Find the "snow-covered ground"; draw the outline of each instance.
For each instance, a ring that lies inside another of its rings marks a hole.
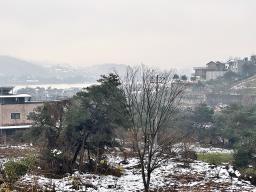
[[[198,153],[234,153],[234,151],[233,150],[220,148],[212,147],[205,148],[200,146],[201,145],[193,145],[191,146],[191,150],[192,150]]]
[[[224,192],[245,191],[256,192],[256,186],[251,185],[249,181],[240,180],[238,177],[231,178],[229,173],[235,173],[235,175],[239,176],[239,171],[234,171],[232,167],[220,166],[215,166],[199,161],[193,161],[187,166],[179,160],[175,159],[170,159],[169,161],[154,171],[152,175],[151,188],[157,191],[194,191],[198,192],[209,191],[226,191]],[[80,192],[84,191],[93,192],[139,192],[143,191],[143,184],[140,170],[138,167],[139,161],[135,158],[129,158],[128,160],[129,164],[120,166],[123,171],[123,175],[120,177],[108,176],[92,174],[81,174],[77,172],[71,175],[68,175],[61,179],[52,179],[41,176],[30,174],[26,175],[19,180],[17,184],[21,187],[31,187],[35,185],[43,189],[50,189],[54,188],[58,192],[71,192],[69,191]],[[200,147],[197,143],[189,146],[193,151],[206,153],[213,152],[233,153],[233,151],[219,148],[206,148]],[[114,166],[119,166],[123,159],[115,154],[108,155],[108,163]],[[14,148],[25,149],[30,148],[29,144],[22,146],[8,146],[8,148]],[[177,144],[177,149],[183,146],[181,144]],[[2,159],[4,163],[7,159]]]
[[[152,189],[160,190],[165,189],[180,191],[233,191],[256,191],[256,188],[247,181],[240,180],[237,178],[231,178],[228,173],[232,170],[231,166],[228,171],[225,166],[212,166],[206,163],[198,161],[191,162],[189,167],[184,167],[184,164],[173,159],[153,172],[151,186]],[[120,192],[127,192],[142,191],[143,187],[141,175],[139,169],[135,167],[139,162],[134,158],[128,158],[129,164],[123,166],[124,172],[123,176],[119,177],[109,176],[102,176],[91,174],[83,174],[75,173],[62,179],[48,179],[44,177],[38,176],[27,175],[22,178],[20,182],[33,185],[35,183],[42,187],[47,188],[55,186],[56,191],[60,192],[65,191],[77,191],[100,192],[111,192],[115,191]],[[113,164],[117,164],[122,159],[113,156],[108,159]],[[74,181],[78,180],[80,183],[80,189],[73,189]],[[240,174],[236,172],[237,175]]]
[[[174,145],[174,152],[178,152],[182,151],[185,147],[189,149],[187,150],[191,150],[197,153],[234,153],[234,151],[229,149],[220,148],[212,147],[203,147],[198,143],[191,144],[185,143],[186,144],[182,143],[179,143]]]
[[[31,149],[32,145],[33,144],[25,144],[21,145],[0,145],[0,149],[21,149],[19,150]]]
[[[34,152],[35,150],[32,146],[31,144],[24,144],[22,145],[0,145],[0,169],[3,165],[3,164],[11,159],[19,159],[28,154],[30,154]]]

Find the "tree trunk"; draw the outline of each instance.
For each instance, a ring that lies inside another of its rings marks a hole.
[[[87,146],[88,159],[90,161],[91,158],[90,153],[90,149],[88,143]]]
[[[149,167],[147,170],[147,189],[149,192],[150,185],[149,187],[150,183],[151,177],[151,172]]]
[[[142,175],[144,187],[145,192],[148,192],[149,190],[149,186],[148,185],[146,176],[144,166],[142,168]]]
[[[89,135],[90,134],[85,134],[85,130],[84,133],[84,137],[83,138],[81,151],[80,156],[79,167],[79,171],[83,170],[82,169],[83,162],[84,160],[85,146],[86,141]]]
[[[148,178],[146,178],[145,168],[144,165],[144,161],[142,160],[140,160],[141,167],[142,173],[142,177],[143,181],[144,189],[145,192],[149,192],[149,183],[147,182],[148,180]]]
[[[79,145],[78,145],[75,153],[73,157],[72,164],[73,165],[76,161],[78,155],[81,149],[82,145],[80,142]]]

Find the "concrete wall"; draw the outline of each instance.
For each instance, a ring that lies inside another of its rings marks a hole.
[[[226,72],[227,71],[207,71],[206,74],[206,80],[213,80],[218,78],[219,77],[223,76]]]
[[[195,76],[199,76],[201,79],[205,79],[206,77],[206,70],[202,69],[197,69],[199,70],[196,70]]]
[[[27,103],[23,104],[10,104],[0,105],[0,126],[5,126],[20,125],[24,125],[31,124],[31,121],[28,120],[27,117],[31,111],[32,112],[37,107],[42,105],[44,103]],[[11,119],[11,113],[20,113],[20,119]]]

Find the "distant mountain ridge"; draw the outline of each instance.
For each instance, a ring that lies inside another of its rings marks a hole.
[[[1,74],[6,74],[10,75],[12,74],[16,74],[20,76],[28,75],[32,75],[33,74],[38,75],[43,73],[47,71],[46,70],[45,68],[35,64],[31,63],[27,61],[23,60],[8,56],[0,56],[0,57]]]
[[[99,79],[100,75],[105,74],[112,72],[117,72],[122,75],[126,69],[127,65],[115,64],[105,64],[97,65],[86,67],[73,68],[69,66],[61,65],[43,66],[38,64],[13,57],[9,56],[0,56],[0,68],[1,66],[0,74],[0,85],[12,85],[28,83],[33,83],[31,82],[40,83],[75,83],[94,82]]]

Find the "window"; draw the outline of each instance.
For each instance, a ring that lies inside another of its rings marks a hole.
[[[20,119],[20,113],[11,113],[11,119]]]

